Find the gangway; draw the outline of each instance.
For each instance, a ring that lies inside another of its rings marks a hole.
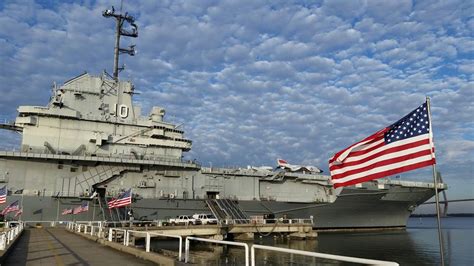
[[[229,219],[235,220],[238,223],[248,223],[249,217],[238,205],[237,201],[229,199],[210,199],[205,201],[206,203],[213,214],[217,219],[221,221]]]

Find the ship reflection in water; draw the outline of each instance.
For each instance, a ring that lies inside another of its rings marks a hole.
[[[254,243],[264,245],[332,254],[390,261],[394,261],[402,265],[439,265],[439,250],[436,226],[433,218],[410,218],[409,227],[406,231],[402,230],[398,231],[343,233],[320,233],[316,240],[290,240],[284,237],[277,236],[257,237]],[[443,223],[443,236],[445,252],[446,265],[474,265],[474,258],[471,241],[474,237],[474,218],[444,218]],[[199,265],[244,265],[244,248],[201,244],[192,241],[190,261]],[[257,250],[256,254],[257,260],[256,265],[357,265],[359,264],[343,263],[334,261],[269,251]],[[165,249],[177,252],[177,242],[169,241],[153,242],[155,250]]]

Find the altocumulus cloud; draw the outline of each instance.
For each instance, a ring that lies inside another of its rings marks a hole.
[[[207,164],[231,166],[260,165],[273,165],[277,157],[283,157],[291,162],[313,164],[327,170],[327,160],[335,152],[397,120],[430,96],[432,100],[433,119],[439,169],[444,173],[445,180],[473,180],[472,164],[474,160],[473,83],[474,21],[471,16],[474,12],[474,5],[468,1],[318,1],[313,4],[297,1],[182,1],[125,1],[124,8],[137,18],[140,37],[134,41],[139,52],[136,57],[122,59],[127,68],[121,78],[133,80],[141,94],[134,99],[147,113],[154,104],[167,108],[168,120],[183,125],[189,138],[194,141],[194,148],[187,156]],[[102,18],[101,12],[112,4],[119,5],[119,1],[38,1],[3,1],[0,6],[0,83],[2,95],[0,102],[1,118],[14,119],[17,105],[44,105],[48,99],[52,82],[62,82],[86,70],[95,74],[112,67],[113,21]],[[14,135],[9,135],[2,147],[10,149],[19,141]],[[426,171],[411,178],[430,180]]]

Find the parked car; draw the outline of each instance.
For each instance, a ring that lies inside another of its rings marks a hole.
[[[217,218],[214,215],[210,214],[194,214],[192,217],[201,221],[203,225],[204,224],[217,224],[218,222]]]
[[[187,215],[180,215],[175,218],[171,218],[169,221],[170,224],[175,225],[198,225],[203,223],[198,219],[196,219]]]

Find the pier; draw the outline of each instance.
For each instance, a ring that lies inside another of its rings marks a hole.
[[[207,225],[166,226],[158,224],[143,226],[143,222],[116,225],[112,223],[92,221],[72,222],[53,222],[40,223],[36,222],[19,222],[5,223],[3,229],[0,233],[0,257],[2,265],[69,265],[73,264],[88,265],[111,265],[115,264],[138,265],[183,265],[191,262],[190,257],[193,256],[191,242],[209,243],[213,245],[227,245],[241,247],[245,265],[254,265],[258,258],[257,249],[283,253],[296,254],[317,258],[323,260],[332,260],[365,264],[390,265],[398,265],[397,263],[384,261],[350,257],[276,247],[257,245],[250,242],[216,240],[217,235],[227,236],[244,234],[248,237],[257,230],[261,233],[286,232],[288,237],[292,234],[304,234],[305,238],[309,238],[311,231],[305,232],[307,227],[300,221],[281,221],[273,223],[259,225],[231,223],[227,224]],[[177,240],[177,252],[172,251],[157,253],[151,249],[151,240],[159,241],[168,238]]]
[[[209,225],[177,225],[165,226],[153,225],[144,227],[130,226],[130,229],[137,231],[144,231],[156,234],[161,234],[183,236],[196,236],[209,238],[219,240],[229,239],[238,240],[253,240],[255,236],[275,234],[284,234],[290,238],[295,239],[312,239],[317,237],[317,233],[312,229],[312,219],[266,219],[265,222],[257,223],[255,221],[239,219],[240,220],[224,220],[222,223]]]
[[[62,228],[29,228],[25,229],[20,237],[3,260],[2,265],[155,265],[152,262],[136,258],[135,256],[115,250],[70,233]]]

